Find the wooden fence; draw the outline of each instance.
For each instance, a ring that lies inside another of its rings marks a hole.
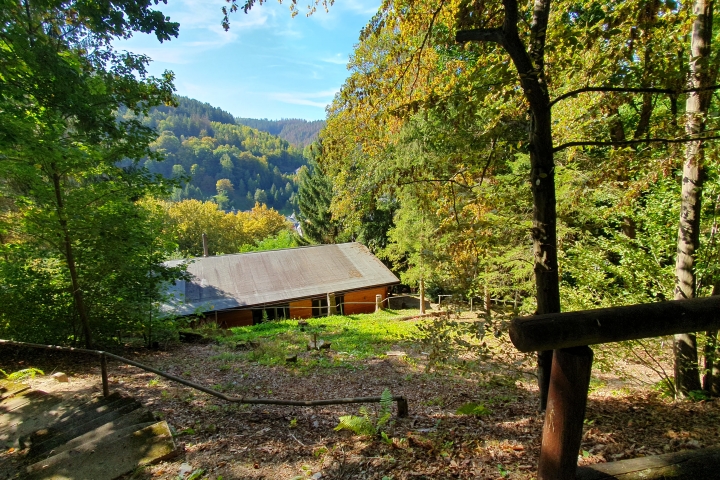
[[[554,350],[547,407],[545,417],[538,471],[538,480],[571,480],[576,478],[578,453],[580,449],[593,357],[591,345],[701,331],[720,329],[720,296],[564,313],[538,315],[513,319],[510,329],[510,338],[517,349],[523,352]]]

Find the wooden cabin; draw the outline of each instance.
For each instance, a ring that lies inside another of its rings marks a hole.
[[[308,318],[328,315],[328,304],[336,306],[336,311],[341,314],[370,313],[375,312],[376,296],[380,295],[383,301],[387,299],[389,287],[399,283],[397,277],[364,246],[358,243],[345,243],[294,248],[290,249],[212,256],[165,262],[171,267],[185,262],[192,279],[188,281],[177,281],[168,290],[170,300],[163,306],[163,310],[181,316],[202,316],[225,328],[252,325],[267,320],[283,318]]]

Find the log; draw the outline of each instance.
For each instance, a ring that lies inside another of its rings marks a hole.
[[[541,480],[573,480],[576,474],[578,454],[581,444],[583,425],[592,366],[593,352],[586,346],[568,349],[554,350],[550,379],[537,478]]]
[[[682,333],[720,329],[720,296],[682,300],[676,300],[656,303],[571,312],[538,315],[529,317],[517,317],[512,320],[510,328],[510,338],[515,347],[522,352],[542,351],[670,335]]]
[[[651,456],[581,467],[578,468],[576,480],[642,480],[679,479],[689,479],[696,480],[717,478],[720,470],[720,447],[716,446],[710,448],[678,452],[655,456]]]

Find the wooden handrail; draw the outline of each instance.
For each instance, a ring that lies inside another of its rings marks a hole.
[[[597,309],[573,312],[559,313],[513,318],[510,328],[510,338],[515,347],[522,352],[542,351],[670,335],[682,333],[720,329],[720,296],[700,298]]]
[[[381,402],[381,397],[353,397],[317,400],[290,400],[259,398],[250,398],[229,396],[204,386],[167,373],[137,362],[105,351],[47,345],[13,341],[0,339],[0,346],[7,345],[77,353],[94,355],[101,358],[101,373],[104,397],[109,395],[109,387],[107,369],[107,358],[111,358],[117,361],[139,368],[157,375],[232,403],[249,404],[263,404],[297,406],[319,406],[358,403],[377,403]],[[395,395],[391,398],[397,405],[399,417],[406,417],[408,413],[408,403],[404,397]]]

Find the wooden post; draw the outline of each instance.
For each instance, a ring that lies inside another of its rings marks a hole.
[[[397,399],[397,401],[398,417],[403,418],[407,417],[408,415],[408,405],[407,400],[403,397],[401,397]]]
[[[541,448],[538,470],[538,480],[575,480],[578,456],[580,447],[593,359],[593,352],[588,346],[554,350]]]
[[[337,314],[337,310],[336,301],[334,293],[327,293],[328,315],[329,316],[335,315]]]
[[[425,308],[425,292],[424,279],[420,278],[420,314],[424,314],[426,313]]]
[[[209,256],[208,241],[207,236],[204,232],[202,235],[203,253],[204,258]]]
[[[100,356],[101,364],[101,373],[103,392],[103,396],[106,397],[110,396],[108,379],[107,364],[107,357],[103,352]]]
[[[484,294],[484,298],[485,318],[490,321],[491,315],[491,295],[489,287],[489,283],[488,279],[489,273],[489,266],[486,264],[485,271]]]
[[[376,307],[375,311],[378,312],[382,310],[382,295],[378,294],[377,293],[375,300],[376,298]]]

